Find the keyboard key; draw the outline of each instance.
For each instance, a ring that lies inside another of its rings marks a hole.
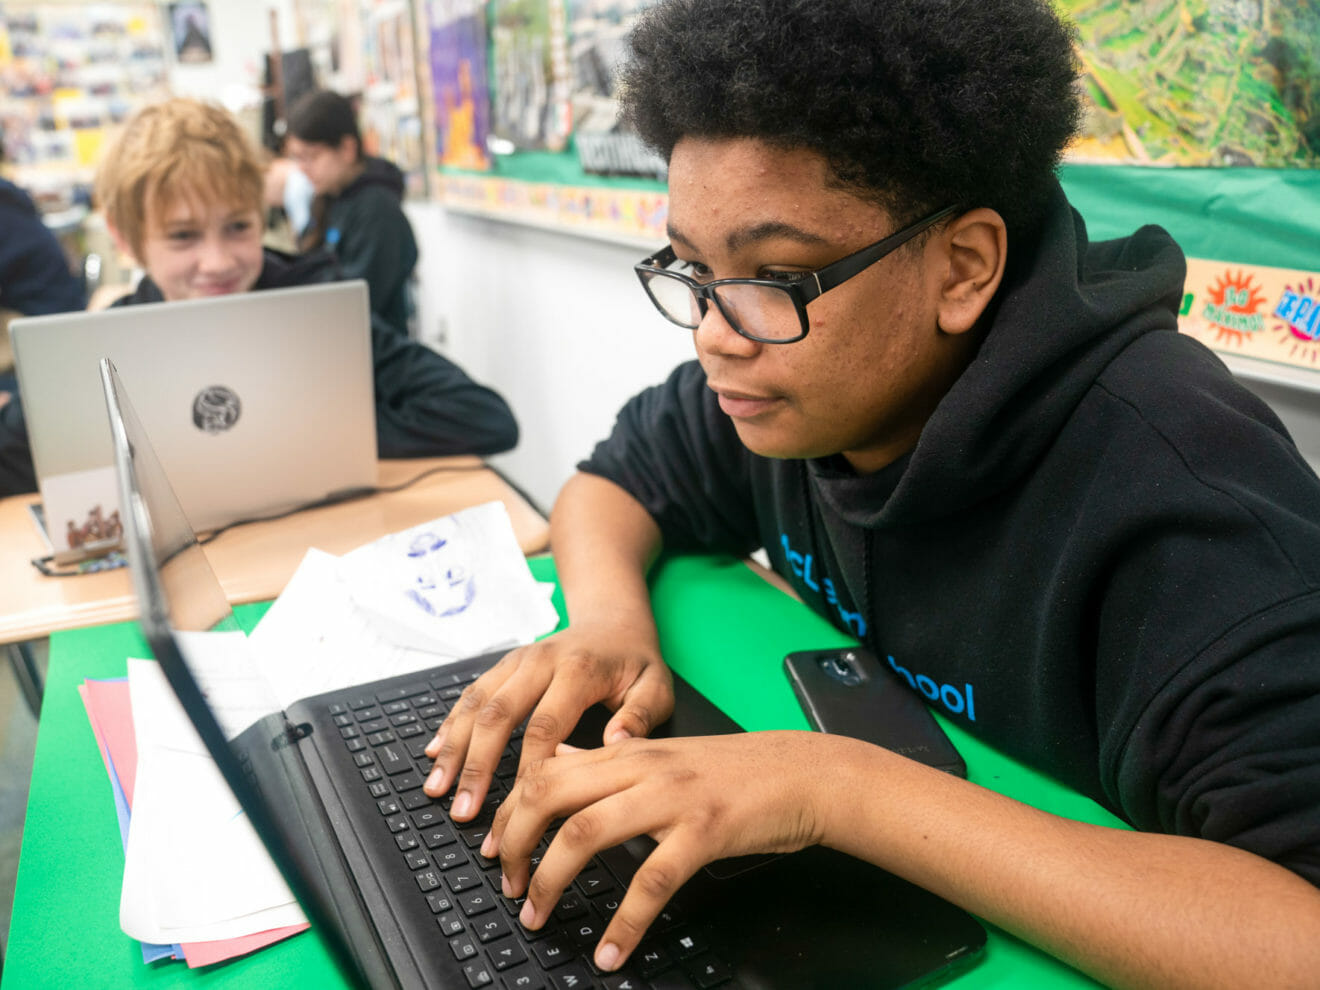
[[[526,961],[527,955],[524,949],[516,942],[510,941],[488,948],[487,952],[491,959],[496,970],[502,972]]]
[[[435,869],[428,869],[414,875],[415,880],[420,890],[424,892],[436,889],[441,885],[440,875]]]
[[[482,886],[482,879],[479,873],[469,867],[451,870],[446,878],[449,889],[456,894]]]
[[[386,821],[391,833],[399,833],[409,829],[409,824],[407,818],[401,814],[389,816]]]
[[[601,982],[604,990],[649,990],[648,985],[633,974],[611,973],[601,977]]]
[[[407,725],[403,725],[396,730],[397,736],[401,739],[405,739],[423,735],[427,731],[425,726],[419,722]],[[429,741],[429,735],[425,741]],[[423,749],[426,743],[423,742]]]
[[[383,816],[391,816],[399,813],[401,809],[396,800],[392,798],[388,798],[377,802],[377,806]]]
[[[481,942],[488,943],[509,935],[513,932],[510,923],[503,914],[496,912],[494,913],[486,914],[473,923],[473,930]]]
[[[374,798],[385,798],[391,794],[391,790],[387,782],[382,780],[374,782],[370,784],[369,791]]]
[[[687,959],[707,950],[710,946],[702,934],[691,930],[684,929],[670,934],[666,939],[665,945],[678,959]]]
[[[395,841],[397,846],[402,853],[419,847],[419,839],[414,833],[408,832],[395,837]]]
[[[405,852],[405,860],[409,869],[414,871],[424,869],[430,866],[430,860],[425,852],[417,849],[412,849]]]
[[[358,723],[366,723],[380,720],[382,716],[381,711],[375,706],[354,711],[354,717]],[[364,731],[374,731],[369,729],[364,729]]]
[[[403,795],[400,802],[405,809],[415,812],[432,804],[433,800],[421,790],[414,790]],[[437,813],[437,820],[443,820],[443,817]]]
[[[672,966],[673,962],[668,952],[656,945],[649,945],[644,944],[635,951],[633,958],[643,977],[648,978],[665,970]]]
[[[718,986],[732,979],[732,970],[725,962],[709,954],[703,954],[685,964],[685,968],[688,974],[698,986],[704,990]]]
[[[582,963],[575,961],[550,973],[550,986],[556,990],[583,990],[594,986],[589,972]]]
[[[492,892],[484,887],[479,887],[456,895],[456,899],[461,909],[468,918],[491,911],[496,907],[495,896]]]
[[[414,770],[410,769],[405,773],[392,777],[392,783],[395,790],[400,793],[421,788],[424,782],[424,778]]]
[[[434,854],[434,859],[438,868],[443,871],[449,871],[459,867],[468,865],[468,859],[464,852],[455,847],[441,849]]]
[[[428,849],[435,849],[457,842],[456,837],[450,828],[443,826],[438,826],[421,831],[421,840]]]
[[[379,746],[383,744],[396,741],[396,734],[391,730],[379,731],[366,736],[367,742],[374,746]]]
[[[589,864],[576,878],[576,885],[580,891],[590,898],[598,897],[618,890],[618,886],[613,879],[601,865]]]
[[[548,985],[543,974],[538,971],[529,970],[525,967],[518,972],[504,975],[502,981],[505,990],[547,990]]]
[[[433,914],[439,914],[453,910],[453,903],[449,895],[442,891],[434,891],[425,895],[427,901]]]
[[[550,935],[532,944],[532,952],[535,957],[545,969],[550,969],[567,963],[575,957],[576,953],[573,945],[559,935]]]
[[[464,931],[464,923],[461,917],[457,913],[451,912],[440,914],[437,920],[438,925],[442,933],[447,936],[452,936]]]
[[[475,962],[464,965],[463,970],[465,978],[470,988],[478,988],[492,985],[494,981],[493,974],[485,962]]]
[[[462,961],[477,956],[479,951],[475,940],[470,935],[460,935],[450,940],[449,945],[456,959]]]

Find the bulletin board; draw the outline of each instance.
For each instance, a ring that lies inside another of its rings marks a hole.
[[[90,184],[95,161],[110,127],[126,119],[137,108],[166,94],[166,46],[160,6],[148,3],[35,3],[0,0],[0,121],[7,162],[15,180],[51,210],[69,206],[67,199]]]
[[[1069,150],[1060,175],[1066,192],[1087,221],[1092,239],[1124,236],[1145,223],[1161,224],[1174,236],[1190,259],[1180,327],[1222,352],[1320,369],[1320,0],[1145,0],[1141,3],[1053,0],[1076,25],[1085,115],[1081,134]],[[650,247],[664,243],[667,208],[663,166],[620,133],[613,116],[612,73],[633,20],[653,0],[421,0],[418,34],[425,39],[437,169],[433,190],[449,209]]]

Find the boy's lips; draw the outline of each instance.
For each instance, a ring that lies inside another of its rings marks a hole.
[[[717,394],[720,407],[723,412],[732,418],[739,419],[751,418],[766,412],[781,401],[778,397],[759,395],[713,386],[713,390]]]

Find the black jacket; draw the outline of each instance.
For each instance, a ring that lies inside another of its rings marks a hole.
[[[1237,384],[1216,356],[1175,328],[1185,266],[1180,251],[1163,231],[1148,226],[1127,239],[1089,245],[1082,222],[1059,191],[1044,242],[1004,288],[978,356],[938,405],[910,455],[871,476],[859,477],[841,460],[768,460],[745,450],[694,362],[631,401],[583,469],[611,478],[637,497],[659,523],[667,548],[748,552],[759,545],[810,606],[864,641],[904,679],[967,730],[1091,797],[1140,829],[1199,836],[1248,848],[1320,884],[1320,486],[1269,407]]]
[[[473,382],[459,367],[431,349],[404,336],[373,315],[372,338],[378,455],[387,459],[458,454],[492,454],[512,448],[518,440],[518,428],[510,408],[497,393]],[[0,494],[35,491],[36,483],[21,405],[17,400],[0,410]],[[268,249],[255,290],[299,286],[333,279],[339,276],[332,256],[322,252],[296,258]],[[144,278],[132,294],[114,302],[115,307],[164,301],[160,291],[149,278]]]
[[[407,334],[409,311],[408,280],[418,260],[418,251],[412,229],[401,207],[404,184],[402,173],[389,161],[367,156],[363,172],[335,197],[319,197],[313,204],[312,237],[304,246],[309,249],[328,248],[336,255],[344,278],[363,278],[368,282],[371,310],[402,333]]]
[[[26,192],[4,179],[0,179],[0,308],[31,316],[84,309],[86,302],[83,285],[70,271],[69,263],[55,235],[46,228],[35,205]]]

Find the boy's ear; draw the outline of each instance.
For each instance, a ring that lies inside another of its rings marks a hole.
[[[105,221],[107,230],[115,247],[119,253],[132,259],[135,264],[141,265],[141,261],[133,247],[113,223],[107,218]]]
[[[947,254],[947,270],[941,285],[938,309],[940,330],[950,334],[965,333],[973,328],[997,291],[1002,280],[1007,256],[1006,223],[996,211],[986,208],[976,208],[955,218],[941,234],[939,242]]]

